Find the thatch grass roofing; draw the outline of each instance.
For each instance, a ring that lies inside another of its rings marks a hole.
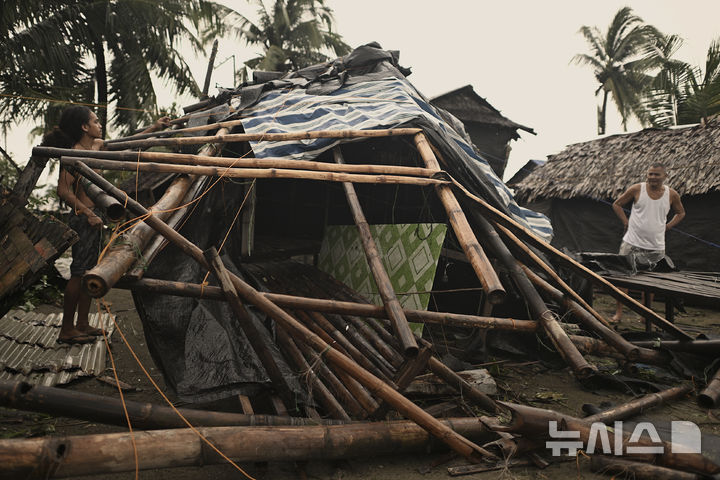
[[[654,163],[664,163],[668,173],[667,183],[681,195],[699,195],[720,189],[720,120],[714,119],[707,124],[668,129],[647,129],[633,133],[615,135],[570,145],[558,154],[549,156],[547,162],[514,187],[516,199],[523,202],[546,199],[567,199],[581,197],[601,199],[615,199],[631,185],[645,180],[647,168]]]

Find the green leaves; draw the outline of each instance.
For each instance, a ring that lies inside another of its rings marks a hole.
[[[7,95],[0,98],[0,122],[10,122],[16,119],[45,119],[48,126],[56,123],[58,114],[66,102],[94,103],[108,99],[117,103],[118,108],[110,116],[113,123],[127,131],[139,123],[145,123],[156,111],[156,97],[151,80],[154,73],[183,93],[200,91],[179,51],[181,40],[187,41],[196,51],[203,47],[204,41],[199,35],[200,30],[206,31],[209,40],[219,29],[219,13],[228,12],[226,8],[205,0],[70,0],[62,2],[47,2],[35,0],[19,2],[4,2],[0,7],[0,38],[4,47],[0,53],[0,90]],[[104,68],[95,68],[99,63]]]

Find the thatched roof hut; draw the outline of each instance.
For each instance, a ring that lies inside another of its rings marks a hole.
[[[706,194],[720,189],[720,125],[720,121],[714,119],[710,124],[668,129],[646,129],[635,133],[615,135],[571,145],[558,154],[549,156],[545,166],[536,170],[516,187],[516,198],[526,202],[542,199],[560,198],[565,199],[584,197],[604,199],[615,199],[632,183],[643,181],[646,169],[653,163],[658,162],[665,164],[669,174],[668,182],[681,196]]]
[[[507,162],[511,148],[508,142],[519,139],[518,129],[536,135],[533,129],[514,122],[504,116],[484,98],[480,97],[470,84],[462,87],[429,100],[431,104],[447,111],[461,121],[476,148],[480,154],[490,165],[498,177],[502,178]]]
[[[664,163],[668,172],[667,184],[679,192],[687,212],[687,217],[674,231],[667,233],[667,253],[682,267],[703,270],[720,270],[720,214],[717,207],[720,200],[720,122],[716,119],[707,124],[667,129],[646,129],[638,132],[610,136],[571,145],[558,154],[549,156],[547,163],[514,186],[516,199],[523,204],[539,208],[551,217],[555,234],[555,244],[577,251],[616,252],[622,234],[620,225],[609,205],[632,184],[644,181],[647,168],[655,162]]]

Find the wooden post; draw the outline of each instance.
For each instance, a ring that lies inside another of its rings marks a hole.
[[[35,187],[39,178],[47,165],[48,157],[40,155],[33,154],[19,176],[10,198],[13,203],[18,206],[25,206],[32,191]]]
[[[409,326],[401,305],[396,297],[389,277],[382,263],[378,249],[371,232],[353,185],[346,181],[343,186],[363,247],[369,267],[371,271],[394,331],[400,343],[404,356],[415,356],[418,352],[418,347],[412,331]],[[336,147],[333,151],[336,163],[340,164],[344,163],[340,150]]]
[[[436,191],[447,213],[450,223],[461,246],[488,296],[488,300],[493,304],[500,303],[504,298],[506,293],[498,277],[485,253],[475,237],[462,209],[454,195],[450,186],[446,185],[436,185]],[[442,171],[423,133],[419,133],[414,136],[417,148],[427,167],[438,172]]]
[[[471,193],[460,184],[454,181],[454,185],[464,193],[469,199],[473,200],[494,223],[501,224],[522,238],[527,242],[550,255],[579,274],[589,279],[594,283],[603,287],[609,294],[632,310],[649,320],[659,327],[681,340],[691,340],[693,337],[632,298],[600,276],[566,255],[549,244],[530,230],[495,208],[482,199]]]
[[[240,296],[276,321],[283,328],[300,340],[312,345],[318,351],[324,352],[324,357],[336,367],[344,371],[366,387],[370,392],[385,400],[403,415],[412,420],[442,441],[459,454],[473,462],[486,457],[495,459],[496,456],[456,433],[380,380],[334,349],[288,314],[238,277],[231,274],[231,280]],[[160,220],[150,216],[146,222],[206,269],[209,265],[200,249]],[[101,176],[79,161],[67,161],[66,164],[116,198],[125,199],[124,194]],[[146,209],[132,199],[128,199],[127,207],[139,215],[147,214]]]

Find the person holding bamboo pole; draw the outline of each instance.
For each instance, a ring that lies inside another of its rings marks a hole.
[[[657,163],[648,168],[646,181],[632,185],[612,205],[613,210],[618,218],[622,221],[625,231],[618,254],[629,256],[634,273],[638,263],[648,264],[652,266],[656,264],[665,257],[665,232],[679,223],[685,216],[685,211],[679,195],[674,189],[664,185],[667,175],[664,165]],[[617,302],[616,312],[612,319],[613,323],[620,321],[622,314],[622,304]],[[623,207],[632,201],[631,215],[628,220]],[[671,221],[666,220],[671,208],[674,214]],[[652,302],[652,296],[648,299]]]
[[[64,294],[62,323],[57,342],[68,344],[81,344],[93,342],[95,337],[103,335],[103,330],[89,326],[88,320],[90,297],[81,287],[81,279],[85,271],[93,267],[101,250],[101,229],[103,222],[99,211],[85,191],[80,181],[67,170],[61,167],[59,175],[57,191],[59,198],[71,207],[68,225],[78,234],[79,239],[72,247],[71,277],[66,286]],[[96,114],[86,106],[73,105],[63,109],[58,126],[44,136],[42,145],[83,150],[100,150],[103,145],[103,134],[101,125]],[[169,124],[168,117],[161,117],[146,132],[157,130]],[[77,323],[74,322],[77,311]]]

